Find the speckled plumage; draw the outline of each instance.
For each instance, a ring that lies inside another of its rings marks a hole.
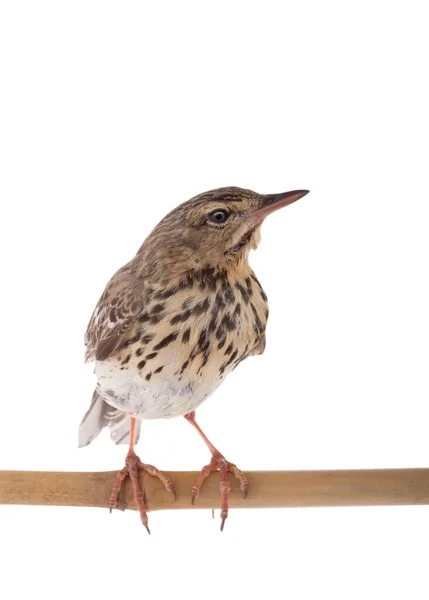
[[[86,332],[86,361],[94,361],[97,384],[92,403],[81,424],[79,440],[81,446],[90,443],[104,426],[110,426],[112,439],[118,444],[129,441],[126,415],[130,414],[138,420],[183,416],[191,414],[241,361],[252,355],[264,353],[268,311],[267,298],[248,262],[249,251],[257,247],[260,239],[260,225],[267,214],[300,198],[308,192],[300,191],[274,195],[262,195],[240,188],[221,188],[200,195],[182,204],[167,215],[150,234],[133,259],[111,278],[95,309]]]
[[[238,188],[224,188],[203,194],[181,205],[164,218],[146,240],[132,261],[117,271],[108,284],[96,307],[86,332],[86,361],[95,361],[95,372],[98,378],[96,392],[112,407],[135,415],[138,420],[181,416],[193,410],[214,391],[229,372],[248,356],[262,353],[265,346],[265,330],[268,314],[267,297],[248,263],[249,249],[257,247],[260,238],[259,227],[237,232],[214,258],[209,243],[217,245],[223,231],[216,226],[214,240],[207,239],[207,235],[183,236],[184,227],[178,240],[177,231],[180,221],[195,223],[200,214],[207,215],[207,210],[227,206],[229,211],[258,208],[264,196]],[[87,439],[80,438],[80,446],[90,442],[98,432],[93,430]],[[124,430],[124,436],[116,440],[125,443],[129,438]],[[194,247],[196,241],[208,249]],[[113,414],[109,424],[114,424]]]
[[[160,300],[159,295],[163,293],[156,288],[148,298],[146,307],[129,327],[111,356],[106,360],[96,360],[95,372],[98,378],[98,393],[114,407],[132,413],[139,419],[165,418],[183,415],[192,411],[217,388],[224,377],[246,357],[263,352],[268,311],[265,295],[250,268],[244,280],[246,288],[242,286],[239,280],[225,270],[206,269],[193,273],[186,281],[186,287],[181,286],[183,281],[172,282],[171,295]]]

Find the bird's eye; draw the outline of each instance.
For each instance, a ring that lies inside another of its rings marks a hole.
[[[214,211],[208,215],[208,219],[211,223],[216,224],[222,224],[226,222],[229,216],[229,215],[228,211],[219,209]]]

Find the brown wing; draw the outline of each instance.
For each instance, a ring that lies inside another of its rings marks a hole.
[[[142,280],[135,274],[132,261],[115,273],[107,285],[95,309],[88,326],[85,336],[86,351],[85,356],[85,361],[90,362],[94,360],[105,360],[110,357],[122,340],[124,335],[129,329],[143,310],[144,292]]]

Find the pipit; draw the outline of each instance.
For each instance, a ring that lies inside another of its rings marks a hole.
[[[94,311],[86,332],[86,362],[95,361],[95,373],[98,380],[90,408],[85,415],[79,428],[79,446],[86,446],[108,425],[113,442],[130,444],[125,466],[117,475],[110,500],[110,509],[115,508],[124,478],[130,477],[142,522],[149,531],[145,495],[139,486],[138,471],[143,470],[160,479],[167,490],[174,494],[174,488],[170,479],[153,466],[141,462],[134,449],[139,437],[141,420],[184,416],[199,433],[211,452],[211,461],[202,470],[192,490],[191,500],[193,504],[204,481],[212,472],[220,472],[221,531],[228,515],[229,471],[236,476],[245,495],[249,487],[244,474],[223,456],[204,434],[195,420],[195,411],[214,391],[237,365],[249,356],[264,353],[268,310],[267,297],[248,262],[249,251],[258,247],[260,239],[260,226],[267,215],[307,195],[307,190],[264,195],[236,187],[227,187],[203,193],[179,205],[156,226],[130,262],[117,271],[108,283]]]

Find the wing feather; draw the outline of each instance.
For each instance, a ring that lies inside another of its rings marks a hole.
[[[136,321],[137,317],[143,312],[144,304],[144,286],[142,278],[137,276],[134,267],[133,260],[116,272],[107,285],[94,311],[86,331],[85,338],[86,351],[85,356],[85,361],[90,362],[94,360],[106,360],[115,352],[125,335]]]

